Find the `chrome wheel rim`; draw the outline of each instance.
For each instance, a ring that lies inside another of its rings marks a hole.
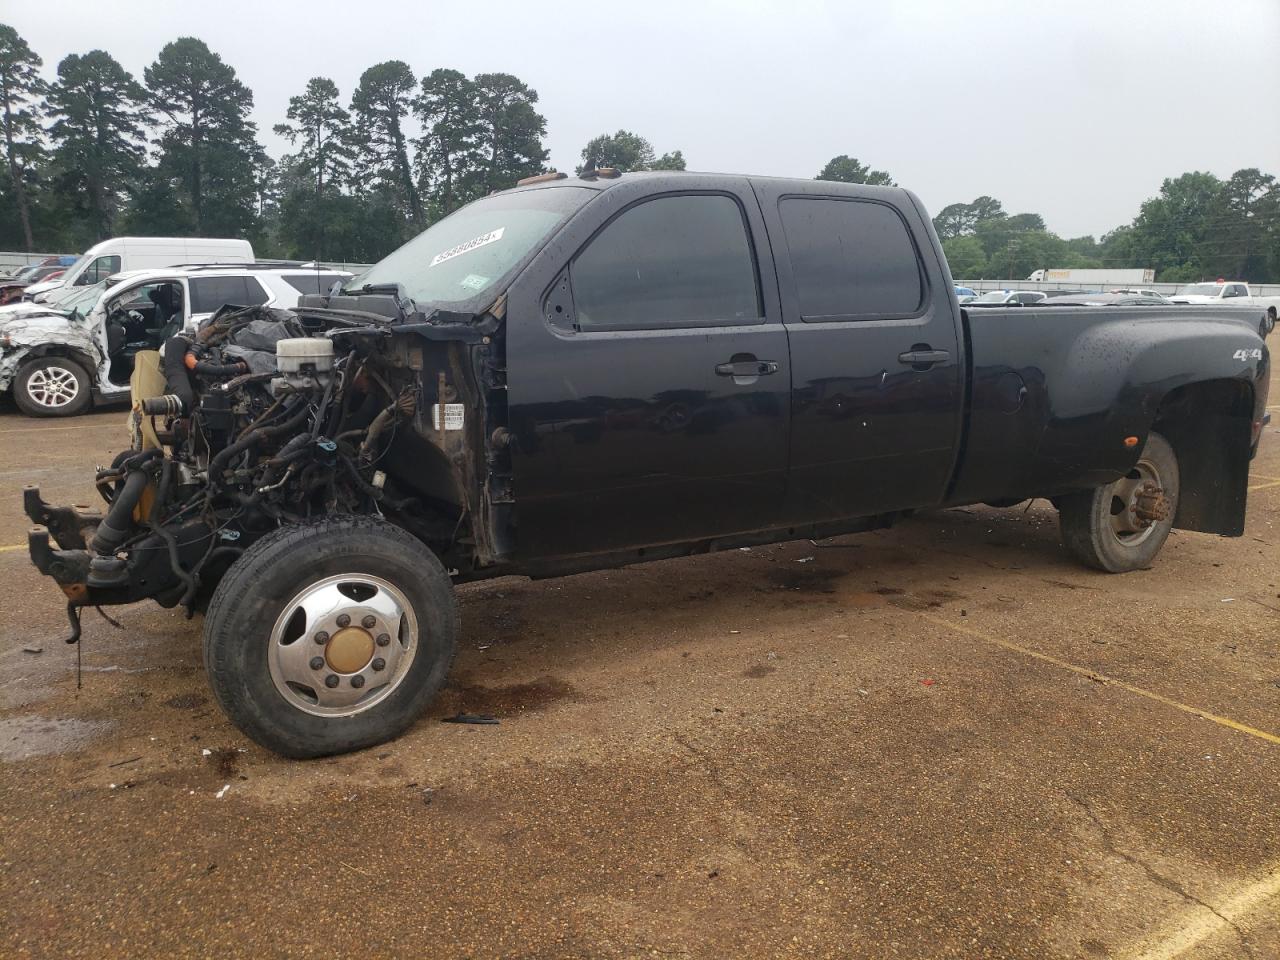
[[[418,623],[405,594],[388,581],[365,573],[328,577],[302,589],[284,606],[270,633],[268,661],[271,676],[278,692],[290,705],[309,714],[325,717],[347,717],[369,709],[390,696],[404,680],[418,650]]]
[[[1141,459],[1127,476],[1113,483],[1110,488],[1110,508],[1109,527],[1116,540],[1124,546],[1136,546],[1151,537],[1159,525],[1167,519],[1168,505],[1165,500],[1159,469],[1149,460]]]
[[[75,401],[80,392],[79,381],[71,370],[58,366],[43,366],[32,372],[27,381],[27,393],[36,404],[51,409],[63,408]]]

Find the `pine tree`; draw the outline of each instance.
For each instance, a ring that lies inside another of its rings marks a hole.
[[[5,159],[10,185],[18,211],[26,250],[31,251],[34,247],[28,191],[30,171],[40,162],[43,153],[42,132],[37,116],[36,103],[46,92],[47,86],[38,73],[43,61],[11,26],[0,24],[0,99],[3,112],[1,117]]]
[[[92,242],[109,237],[129,186],[137,183],[145,157],[142,122],[138,110],[147,93],[117,61],[104,51],[96,50],[84,55],[70,54],[58,65],[58,80],[49,91],[47,114],[53,121],[48,132],[54,146],[53,155],[57,189],[80,219],[89,223]]]

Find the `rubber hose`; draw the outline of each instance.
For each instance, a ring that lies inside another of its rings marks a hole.
[[[96,554],[105,556],[113,554],[115,550],[127,537],[132,527],[132,514],[146,487],[149,479],[146,473],[136,469],[129,474],[119,492],[114,499],[106,516],[96,529],[90,545]]]
[[[190,413],[195,408],[195,394],[185,362],[185,356],[191,343],[183,336],[175,336],[168,339],[164,346],[164,361],[163,368],[166,381],[166,389],[167,393],[178,397],[182,403],[184,413]]]

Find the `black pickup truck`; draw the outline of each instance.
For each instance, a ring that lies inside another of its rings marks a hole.
[[[1147,566],[1174,527],[1237,537],[1244,528],[1248,466],[1264,420],[1270,364],[1265,339],[1273,321],[1256,308],[1132,307],[961,310],[932,224],[915,196],[901,189],[724,175],[597,172],[578,179],[552,173],[469,205],[435,225],[340,290],[304,299],[296,311],[225,307],[197,332],[174,336],[154,360],[154,389],[135,379],[135,444],[96,476],[103,512],[47,505],[34,487],[25,492],[32,561],[63,588],[76,639],[81,608],[149,599],[205,612],[206,667],[220,705],[251,738],[297,758],[339,752],[387,740],[411,724],[445,681],[458,633],[452,582],[514,573],[543,576],[793,538],[826,536],[884,526],[923,508],[1048,498],[1059,508],[1064,544],[1086,564],[1114,573]]]

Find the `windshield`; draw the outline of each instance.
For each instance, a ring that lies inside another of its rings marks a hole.
[[[399,284],[407,297],[419,303],[450,303],[468,300],[489,289],[540,245],[557,226],[595,194],[593,190],[576,186],[530,190],[485,198],[462,208],[434,225],[343,286],[346,292],[355,292],[368,285]]]
[[[87,316],[96,304],[98,299],[106,288],[105,281],[85,287],[75,287],[67,288],[71,292],[63,294],[55,299],[51,293],[48,302],[59,310],[78,313],[82,317]]]
[[[1003,291],[992,291],[981,296],[977,301],[981,303],[1003,303],[1008,295]]]
[[[1214,283],[1201,283],[1187,286],[1181,292],[1182,295],[1189,295],[1213,297],[1218,297],[1223,289],[1222,285]]]

